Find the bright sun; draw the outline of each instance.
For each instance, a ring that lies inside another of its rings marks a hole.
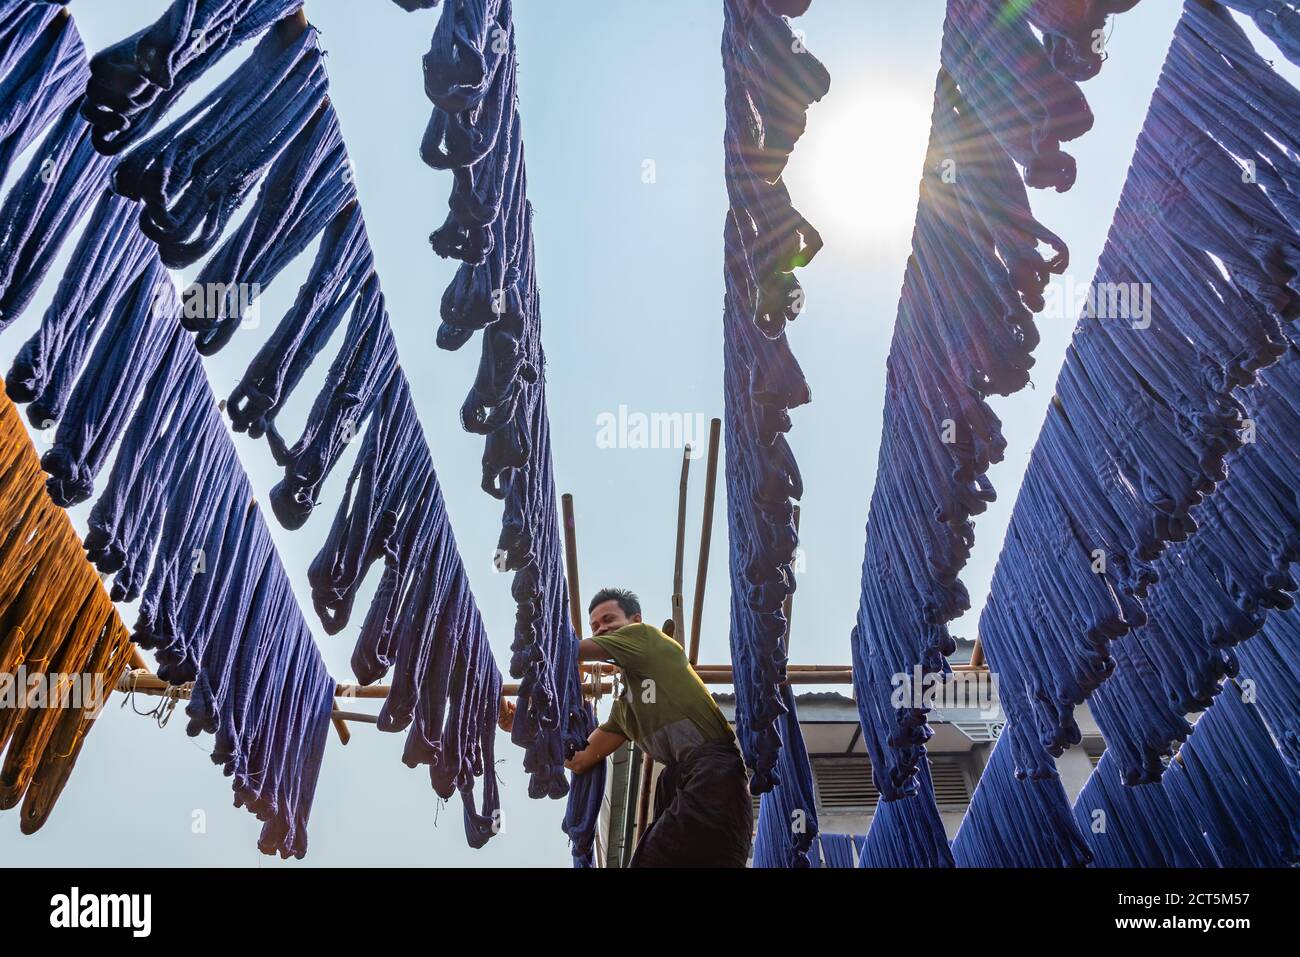
[[[913,90],[877,85],[847,92],[841,89],[810,110],[807,131],[796,146],[787,171],[789,189],[797,209],[821,231],[827,242],[892,243],[911,235],[930,126],[932,99]]]

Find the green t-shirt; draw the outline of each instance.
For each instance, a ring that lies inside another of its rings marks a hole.
[[[601,725],[602,729],[629,738],[645,749],[655,761],[666,765],[674,762],[691,749],[704,743],[735,742],[735,737],[726,719],[702,681],[691,667],[682,647],[658,629],[645,623],[634,623],[592,639],[606,651],[610,659],[623,671],[627,687],[625,692],[615,703],[609,719]]]

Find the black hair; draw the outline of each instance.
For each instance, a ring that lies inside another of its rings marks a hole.
[[[593,597],[588,608],[589,613],[597,606],[611,600],[615,600],[620,608],[628,618],[641,614],[641,607],[638,597],[628,589],[607,587],[600,590]]]

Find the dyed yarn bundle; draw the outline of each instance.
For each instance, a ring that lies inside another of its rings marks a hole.
[[[781,747],[776,768],[780,784],[761,795],[753,853],[753,866],[793,868],[816,866],[816,843],[819,827],[816,805],[816,789],[810,761],[798,719],[793,691],[788,684],[780,689],[785,710],[779,720]]]
[[[98,472],[115,447],[116,454],[105,491],[92,510],[86,548],[104,573],[117,572],[113,598],[141,600],[133,637],[138,645],[156,651],[159,676],[173,685],[192,683],[187,733],[214,733],[213,759],[233,778],[236,804],[246,806],[265,823],[259,845],[263,852],[302,857],[306,849],[306,824],[328,729],[335,683],[328,674],[298,608],[191,343],[178,325],[180,304],[156,253],[132,226],[140,211],[123,199],[106,194],[91,221],[108,227],[100,236],[84,235],[39,331],[20,353],[29,360],[16,364],[11,392],[36,402],[37,416],[58,410],[56,441],[42,459],[52,498],[64,505],[90,498]],[[102,320],[87,332],[71,304],[90,302],[102,307]],[[108,280],[100,267],[105,260],[139,265],[133,273]],[[104,236],[116,236],[123,245],[110,253],[100,244]],[[22,203],[21,195],[11,194],[5,204]]]
[[[463,800],[467,838],[477,848],[499,831],[499,803],[494,766],[494,738],[501,691],[501,680],[455,539],[405,378],[392,376],[371,418],[343,498],[325,544],[309,570],[314,604],[328,632],[337,632],[348,622],[355,595],[372,564],[382,561],[382,573],[375,598],[361,626],[351,663],[359,681],[370,684],[392,671],[391,687],[379,717],[379,730],[396,732],[410,727],[402,759],[410,768],[427,763],[434,789],[444,800],[459,790]],[[483,777],[484,789],[480,808],[474,807],[474,778]]]
[[[22,174],[21,181],[37,180],[43,188],[21,191],[22,201],[6,205],[0,225],[0,241],[7,252],[0,266],[0,330],[7,327],[27,306],[49,270],[58,247],[56,239],[77,223],[103,190],[109,164],[95,152],[91,145],[86,127],[72,104],[64,109]]]
[[[1104,756],[1076,803],[1074,813],[1096,857],[1097,866],[1202,867],[1291,867],[1300,861],[1300,786],[1280,755],[1257,708],[1243,701],[1241,688],[1230,682],[1199,721],[1160,782],[1133,787],[1121,784],[1118,767]]]
[[[576,669],[577,641],[569,617],[550,448],[538,288],[517,95],[517,58],[511,0],[446,0],[423,63],[425,93],[435,106],[421,145],[421,157],[433,168],[453,171],[448,218],[429,238],[436,254],[462,262],[442,297],[437,342],[444,349],[458,349],[482,330],[482,357],[477,376],[459,415],[465,429],[485,436],[482,488],[505,504],[498,552],[500,568],[515,571],[511,593],[518,607],[510,673],[521,682],[512,739],[524,749],[530,797],[571,796],[566,821],[589,820],[574,803],[586,801],[566,782],[562,761],[585,744],[585,710]],[[586,836],[574,840],[575,853],[590,841]],[[406,10],[433,4],[402,2]]]
[[[801,45],[782,13],[801,13],[809,4],[758,0],[725,0],[722,54],[726,90],[725,175],[730,207],[724,228],[724,388],[731,599],[730,640],[736,695],[736,728],[755,794],[765,793],[780,783],[778,765],[786,707],[781,690],[787,662],[783,641],[787,624],[782,605],[795,588],[792,564],[797,543],[792,502],[802,496],[801,476],[784,433],[791,428],[789,410],[810,401],[809,388],[790,349],[784,327],[799,315],[803,294],[793,270],[809,262],[821,247],[820,235],[793,207],[781,173],[804,127],[808,107],[828,93],[830,78],[821,63]],[[811,780],[796,767],[802,778],[792,784],[800,797],[811,790]]]
[[[6,177],[13,161],[47,126],[82,94],[87,74],[84,45],[67,11],[56,3],[39,0],[4,0],[0,5],[0,181]]]
[[[895,674],[943,672],[955,645],[946,624],[969,608],[969,595],[958,577],[974,542],[973,521],[996,495],[985,473],[1002,457],[1006,443],[987,397],[1014,393],[1028,383],[1038,336],[1032,315],[1044,309],[1047,281],[1069,265],[1066,245],[1032,217],[1025,184],[1069,188],[1075,167],[1059,144],[1088,130],[1092,118],[1074,80],[1089,77],[1097,64],[1083,56],[1084,38],[1129,3],[1035,3],[1033,15],[985,0],[949,0],[929,144],[912,242],[887,367],[883,433],[867,528],[860,607],[851,639],[856,696],[877,788],[886,803],[916,794],[915,775],[931,733],[924,708],[894,706]],[[936,843],[921,856],[941,861],[949,851],[931,827]],[[1049,259],[1038,253],[1040,243],[1053,249]],[[1030,25],[1045,31],[1041,41]]]
[[[126,154],[114,173],[113,187],[119,194],[142,202],[141,230],[158,245],[162,261],[174,269],[190,265],[213,248],[248,191],[283,148],[308,124],[325,102],[327,83],[316,32],[309,28],[287,43],[281,31],[268,31],[246,62],[211,94],[165,129]]]
[[[1276,741],[1283,758],[1293,772],[1300,772],[1300,681],[1295,680],[1300,672],[1300,622],[1293,613],[1274,612],[1270,615],[1261,633],[1237,651],[1242,665],[1238,681],[1253,694],[1255,703]]]
[[[1018,780],[1011,740],[1004,732],[993,747],[966,814],[951,847],[953,858],[958,867],[1083,867],[1093,860],[1087,842],[1072,814],[1069,802],[1059,777]]]
[[[1223,677],[1238,675],[1244,655],[1264,627],[1276,618],[1288,619],[1296,588],[1293,564],[1300,556],[1300,506],[1294,491],[1300,479],[1300,461],[1295,451],[1300,434],[1300,419],[1294,406],[1300,387],[1300,351],[1292,344],[1282,360],[1260,373],[1258,386],[1242,391],[1254,440],[1229,458],[1227,481],[1193,513],[1198,529],[1184,542],[1174,544],[1155,564],[1160,581],[1144,604],[1148,622],[1112,643],[1116,673],[1093,692],[1090,709],[1105,737],[1122,781],[1130,785],[1159,780],[1174,746],[1192,730],[1184,715],[1203,710],[1219,691]],[[1267,709],[1284,708],[1295,697],[1273,681]],[[1266,669],[1271,658],[1266,650],[1263,659]],[[1274,635],[1286,636],[1285,626]]]
[[[1016,506],[979,632],[992,669],[1019,692],[1007,712],[1018,769],[1035,776],[1053,774],[1051,755],[1080,740],[1072,710],[1117,669],[1110,642],[1177,606],[1174,594],[1153,583],[1172,568],[1155,563],[1170,542],[1185,541],[1201,523],[1212,529],[1216,514],[1232,515],[1222,532],[1244,537],[1232,548],[1222,533],[1190,546],[1199,566],[1190,576],[1226,575],[1214,590],[1188,582],[1204,609],[1213,611],[1204,640],[1219,644],[1244,638],[1257,603],[1277,604],[1276,595],[1246,596],[1260,582],[1269,593],[1287,590],[1286,565],[1294,549],[1294,501],[1285,488],[1286,441],[1236,457],[1246,492],[1195,510],[1227,477],[1226,457],[1241,445],[1247,410],[1234,390],[1255,396],[1258,373],[1288,348],[1281,326],[1300,310],[1294,278],[1300,259],[1300,236],[1295,232],[1295,161],[1269,144],[1274,133],[1295,136],[1279,118],[1296,110],[1297,94],[1261,61],[1225,10],[1188,3],[1165,64],[1094,283],[1098,295],[1078,325]],[[1165,716],[1140,704],[1125,712],[1146,747],[1164,748],[1172,738]],[[1124,756],[1129,780],[1142,779],[1147,761],[1132,747]],[[1170,704],[1185,704],[1206,693],[1204,676],[1182,695],[1170,687]],[[1231,109],[1212,114],[1191,102],[1210,96]],[[1235,155],[1240,141],[1255,143],[1254,159]]]
[[[607,765],[605,761],[601,761],[586,773],[573,776],[569,799],[561,828],[570,839],[574,868],[590,868],[596,865],[594,849],[597,828],[600,822],[600,814],[605,795]],[[587,735],[596,730],[598,723],[594,708],[588,703],[584,708]]]
[[[855,863],[855,859],[860,858],[865,844],[865,836],[857,835],[821,833],[816,844],[820,847],[821,861],[812,865],[830,868],[851,868],[864,865]]]
[[[43,826],[68,780],[81,749],[99,713],[127,667],[130,651],[129,636],[82,550],[69,518],[44,495],[41,468],[13,404],[0,396],[0,751],[5,755],[0,771],[0,810],[21,805],[20,828],[27,835]]]
[[[1090,129],[1094,120],[1077,82],[1096,76],[1103,62],[1104,27],[1109,16],[1133,8],[1138,0],[1057,0],[1012,6],[988,0],[949,0],[941,57],[944,67],[962,91],[964,98],[1005,152],[1023,168],[1028,186],[1066,191],[1075,183],[1075,159],[1061,150],[1060,143],[1077,138]]]
[[[1287,57],[1294,62],[1300,62],[1300,6],[1293,0],[1219,0],[1222,6],[1238,11],[1251,17],[1255,25],[1282,50]]]
[[[409,766],[428,765],[434,790],[444,799],[461,792],[468,841],[478,847],[500,829],[492,751],[501,682],[450,526],[398,358],[338,122],[329,102],[316,30],[292,18],[266,34],[248,59],[194,109],[125,154],[113,177],[115,187],[144,203],[139,225],[171,263],[191,264],[220,244],[167,322],[198,332],[198,350],[214,353],[231,339],[255,296],[229,294],[211,303],[204,290],[262,290],[319,235],[324,235],[308,280],[226,404],[235,428],[266,436],[285,477],[271,492],[271,505],[281,524],[294,529],[307,521],[324,482],[350,442],[366,432],[348,492],[311,573],[314,601],[329,632],[347,625],[357,590],[375,561],[383,562],[379,592],[361,628],[353,660],[358,679],[369,684],[392,672],[392,684],[379,720],[382,731],[408,730],[403,759]],[[182,30],[167,29],[196,12],[177,2],[149,33],[173,38],[172,47],[113,61],[117,77],[142,86],[156,81],[149,65],[159,55],[193,81],[213,60],[185,57]],[[346,315],[344,339],[298,440],[290,443],[275,428],[275,417]],[[292,6],[265,3],[228,8],[228,35],[248,38]],[[250,214],[223,240],[225,226],[261,180]],[[167,97],[160,95],[146,115],[151,124],[164,115]],[[478,777],[486,779],[481,803],[472,793]]]
[[[1090,848],[1094,865],[1101,867],[1215,867],[1214,855],[1193,821],[1180,815],[1171,803],[1167,791],[1158,783],[1135,787],[1122,784],[1112,754],[1103,755],[1073,807],[1076,822]]]
[[[234,48],[302,7],[302,0],[176,0],[153,25],[98,53],[90,62],[90,77],[81,107],[83,116],[91,125],[95,147],[105,155],[117,154],[137,143],[200,76]]]
[[[860,852],[860,867],[953,867],[954,863],[943,822],[937,807],[928,759],[923,759],[916,774],[917,792],[900,800],[879,802]]]

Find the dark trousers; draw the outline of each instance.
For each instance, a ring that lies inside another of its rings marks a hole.
[[[701,745],[691,750],[679,761],[667,766],[659,777],[655,798],[655,817],[635,849],[629,867],[745,867],[749,853],[753,826],[753,813],[746,771],[740,754],[734,743]]]

